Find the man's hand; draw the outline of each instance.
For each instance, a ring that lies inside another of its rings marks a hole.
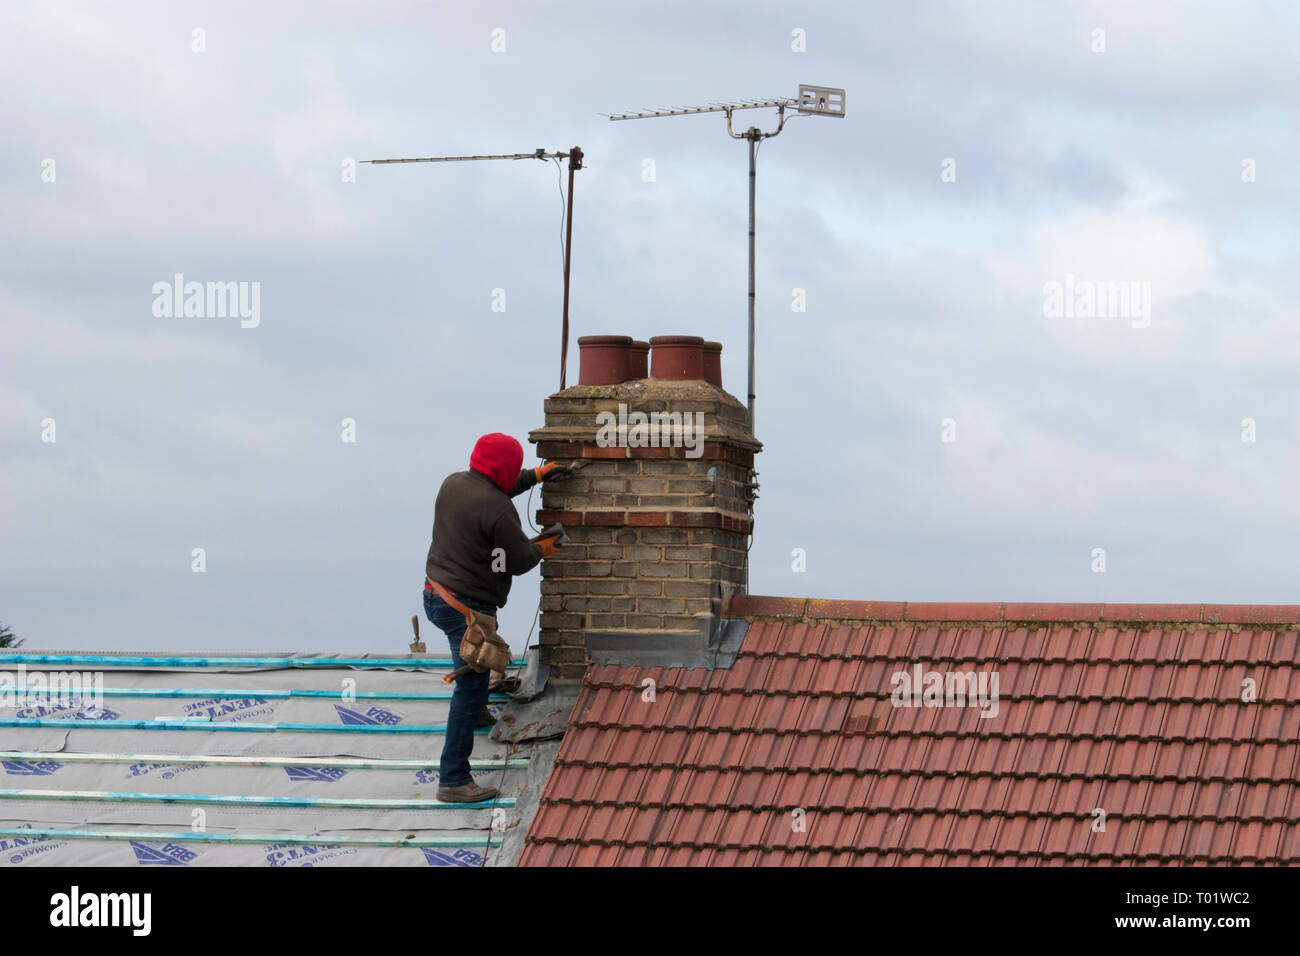
[[[538,482],[545,482],[557,480],[567,477],[572,473],[570,468],[557,462],[550,462],[538,467],[534,469],[534,474]]]
[[[552,537],[544,538],[537,542],[542,552],[543,558],[553,556],[561,546],[559,542],[558,536]]]

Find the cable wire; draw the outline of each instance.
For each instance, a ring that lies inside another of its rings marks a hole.
[[[563,168],[558,159],[553,159],[557,169],[557,187],[559,191],[561,200],[561,215],[559,237],[561,256],[561,270],[563,270],[565,251],[564,237],[567,214],[566,198],[563,186]]]
[[[530,487],[526,505],[525,518],[529,525],[530,529],[539,534],[541,530],[533,524],[531,516],[531,502],[533,491],[540,482]]]

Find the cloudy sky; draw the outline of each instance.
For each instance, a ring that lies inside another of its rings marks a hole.
[[[36,648],[404,651],[419,600],[435,490],[483,432],[503,430],[525,441],[557,383],[561,293],[560,194],[551,162],[359,167],[347,182],[349,159],[584,148],[574,219],[572,334],[698,334],[724,342],[724,384],[744,396],[747,156],[718,115],[610,123],[601,112],[793,95],[802,81],[847,89],[846,118],[797,118],[759,151],[757,413],[761,491],[750,567],[753,593],[864,599],[1297,603],[1300,194],[1300,17],[1291,3],[1211,3],[27,3],[0,7],[0,619]],[[185,280],[259,283],[258,321],[155,315],[154,284]],[[1151,297],[1147,314],[1051,315],[1044,289],[1131,282]],[[521,638],[536,609],[536,573],[516,581],[502,631]],[[792,549],[806,550],[807,571],[792,572]],[[746,114],[769,129],[774,113]]]

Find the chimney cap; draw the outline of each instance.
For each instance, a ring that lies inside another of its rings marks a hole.
[[[591,335],[578,337],[577,341],[580,346],[585,345],[629,345],[634,343],[632,337],[624,335]]]

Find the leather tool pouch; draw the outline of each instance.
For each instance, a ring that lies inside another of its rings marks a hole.
[[[497,633],[496,618],[472,610],[466,616],[467,628],[461,639],[459,651],[461,658],[476,672],[494,671],[503,672],[510,667],[510,650],[508,645]]]

